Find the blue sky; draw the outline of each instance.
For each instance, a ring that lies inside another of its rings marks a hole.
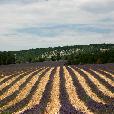
[[[81,44],[102,43],[114,43],[114,0],[68,0],[15,0],[0,0],[0,49],[1,51],[6,50],[18,50],[34,48],[43,47],[71,45]]]

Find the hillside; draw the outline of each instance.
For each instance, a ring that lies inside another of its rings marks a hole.
[[[85,64],[104,63],[113,63],[114,61],[114,44],[91,44],[89,45],[79,45],[69,46],[57,47],[51,48],[53,47],[45,48],[39,48],[27,50],[15,51],[5,52],[1,52],[0,55],[0,63],[3,64],[20,63],[28,63],[48,61],[52,61],[67,60],[68,62],[68,64]]]
[[[60,60],[64,60],[68,59],[67,57],[75,53],[77,54],[80,53],[87,53],[89,52],[94,53],[99,51],[101,52],[114,49],[114,45],[112,44],[92,44],[88,45],[79,45],[69,46],[57,47],[51,48],[53,47],[45,48],[41,48],[26,50],[15,52],[16,56],[17,62],[33,62],[44,61],[48,61],[52,60],[53,61]]]

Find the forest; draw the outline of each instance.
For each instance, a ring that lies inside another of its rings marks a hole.
[[[15,64],[15,54],[11,52],[9,52],[3,51],[5,52],[0,52],[0,65],[6,65],[11,64]]]
[[[27,50],[15,51],[8,51],[0,52],[0,65],[14,64],[27,63],[41,62],[46,61],[55,61],[66,60],[67,62],[67,64],[99,64],[110,63],[114,63],[114,44],[91,44],[89,45],[79,45],[58,47],[51,48],[53,47],[45,48],[39,48]]]

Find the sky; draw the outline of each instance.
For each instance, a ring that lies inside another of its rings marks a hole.
[[[29,49],[34,48],[53,47],[57,46],[74,45],[86,44],[103,43],[114,43],[114,0],[0,0],[0,51],[9,51]]]

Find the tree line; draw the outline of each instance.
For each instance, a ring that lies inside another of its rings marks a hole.
[[[15,64],[15,55],[11,52],[0,52],[0,65],[6,65],[11,64]]]
[[[114,61],[114,44],[91,44],[89,45],[79,45],[58,47],[51,48],[53,47],[45,48],[39,48],[27,50],[18,51],[0,52],[0,65],[14,64],[25,63],[41,62],[46,61],[52,61],[67,60],[68,62],[68,64],[92,64],[109,63],[113,63]]]
[[[106,51],[101,51],[93,52],[93,53],[88,51],[87,53],[77,53],[79,54],[76,53],[72,54],[67,57],[68,63],[69,64],[71,65],[76,64],[99,64],[110,63],[114,63],[114,50],[108,50]]]

